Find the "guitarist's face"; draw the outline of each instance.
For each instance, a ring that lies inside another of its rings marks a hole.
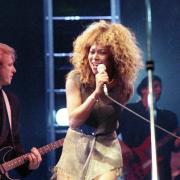
[[[0,49],[0,87],[3,86],[10,85],[15,72],[16,72],[16,70],[14,66],[14,58],[12,54],[7,54],[3,53]]]

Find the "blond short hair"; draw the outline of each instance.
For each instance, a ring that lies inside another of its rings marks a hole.
[[[15,60],[15,55],[16,57],[15,52],[15,50],[13,48],[6,44],[2,43],[0,43],[0,63],[1,61],[1,60],[4,54],[12,55],[14,62]]]

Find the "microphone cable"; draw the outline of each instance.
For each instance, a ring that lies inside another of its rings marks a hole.
[[[138,117],[149,123],[150,123],[150,120],[142,116],[134,111],[127,107],[115,100],[111,97],[107,94],[109,93],[105,93],[106,97],[121,107],[125,109]],[[172,136],[178,139],[180,139],[180,137],[173,133],[167,130],[156,124],[155,123],[155,127],[159,129]]]

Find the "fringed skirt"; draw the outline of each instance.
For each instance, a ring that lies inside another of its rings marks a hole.
[[[122,176],[122,169],[123,163],[121,149],[116,133],[109,134],[104,136],[98,136],[86,135],[82,133],[76,131],[69,128],[66,135],[63,146],[63,150],[59,161],[56,166],[54,170],[54,174],[53,179],[60,180],[87,180],[91,180],[98,176],[102,175],[107,172],[113,170],[117,170],[117,176]]]

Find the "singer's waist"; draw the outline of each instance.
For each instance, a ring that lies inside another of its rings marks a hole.
[[[116,130],[106,131],[102,129],[95,128],[85,124],[81,125],[80,127],[72,129],[74,130],[81,133],[88,135],[95,136],[105,136],[111,134],[113,134],[115,131]]]

